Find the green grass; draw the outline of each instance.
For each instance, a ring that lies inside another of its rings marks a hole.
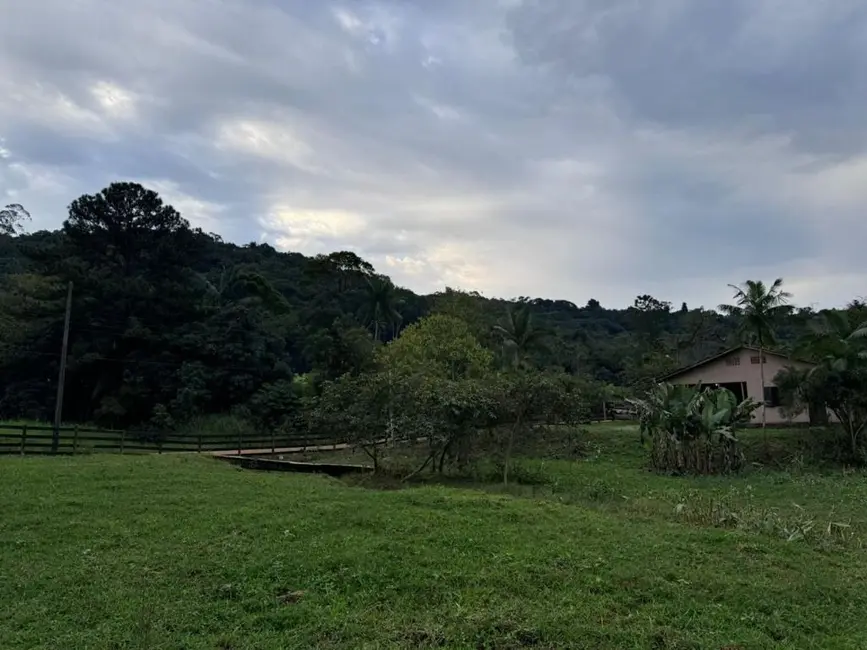
[[[521,468],[537,482],[512,488],[515,493],[431,485],[389,491],[357,488],[327,477],[244,471],[212,459],[189,455],[137,456],[97,455],[69,458],[0,458],[0,645],[4,650],[46,648],[280,649],[285,648],[677,648],[867,648],[866,558],[860,542],[867,527],[867,476],[838,470],[753,470],[741,478],[678,479],[646,473],[633,429],[607,425],[590,431],[592,453],[580,462],[521,460]],[[754,513],[776,511],[781,522],[806,514],[821,520],[833,510],[853,526],[845,538],[815,530],[789,543]],[[736,515],[734,522],[703,515],[703,504],[720,501]]]

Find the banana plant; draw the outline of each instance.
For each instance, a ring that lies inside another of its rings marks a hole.
[[[750,399],[739,402],[732,392],[723,388],[690,387],[660,384],[652,388],[645,399],[629,399],[640,415],[639,426],[643,441],[646,435],[650,439],[652,464],[659,469],[678,471],[705,471],[709,468],[720,467],[727,471],[733,468],[731,459],[736,456],[736,430],[748,422],[759,404]],[[715,462],[715,456],[724,458],[725,462]]]

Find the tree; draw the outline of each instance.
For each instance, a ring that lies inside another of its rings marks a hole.
[[[637,333],[642,346],[646,349],[655,346],[667,325],[671,323],[671,303],[659,300],[648,294],[644,294],[636,297],[632,306],[629,310],[633,326]]]
[[[856,307],[851,307],[846,311],[823,310],[809,332],[798,344],[798,351],[818,362],[811,369],[786,368],[775,377],[775,384],[780,388],[781,398],[788,409],[796,413],[808,408],[818,412],[827,409],[834,413],[845,433],[851,459],[861,462],[861,437],[867,425],[867,316]]]
[[[375,275],[374,267],[355,253],[350,251],[338,251],[326,255],[320,254],[311,260],[311,267],[315,272],[325,275],[332,274],[337,277],[337,292],[342,292],[357,285],[365,279],[369,279]]]
[[[363,317],[367,324],[372,324],[374,328],[374,340],[379,341],[380,337],[381,326],[392,325],[396,337],[402,318],[397,308],[398,300],[395,285],[387,278],[380,276],[368,278],[365,290],[365,302],[363,308]]]
[[[466,292],[447,287],[443,291],[435,293],[431,298],[430,314],[441,314],[459,318],[467,323],[473,335],[484,345],[492,343],[492,328],[493,322],[487,302],[478,292]]]
[[[9,204],[0,210],[0,235],[15,236],[26,233],[23,223],[31,220],[31,214],[20,204]]]
[[[573,376],[524,368],[520,368],[498,377],[491,386],[498,398],[496,414],[497,423],[507,427],[506,443],[503,458],[503,484],[508,484],[515,443],[533,425],[549,426],[555,424],[574,425],[587,414],[586,395],[581,394],[578,381]]]
[[[411,423],[410,431],[428,438],[431,453],[419,470],[434,461],[441,472],[447,455],[457,448],[463,446],[470,435],[493,415],[493,401],[487,381],[491,373],[493,356],[473,335],[468,324],[459,318],[435,313],[406,328],[399,338],[382,348],[379,354],[380,372],[387,374],[391,386],[399,386],[404,398],[397,402],[392,402],[392,408],[404,414],[398,422]],[[396,422],[392,430],[399,428]]]
[[[547,332],[535,327],[530,310],[530,305],[526,302],[521,302],[517,305],[511,306],[507,309],[505,317],[501,323],[494,326],[495,332],[499,334],[503,342],[505,349],[509,351],[511,358],[511,367],[517,368],[527,364],[531,353],[541,349]]]
[[[345,316],[336,319],[327,327],[310,332],[302,352],[318,377],[324,380],[334,380],[346,374],[359,374],[373,369],[375,344],[370,332]]]
[[[764,391],[765,384],[764,365],[764,350],[776,343],[775,328],[781,316],[790,312],[788,301],[792,295],[782,289],[783,279],[778,277],[769,288],[761,281],[748,280],[741,286],[729,285],[734,291],[734,304],[725,304],[718,306],[721,312],[737,319],[739,323],[739,333],[743,339],[749,337],[757,346],[759,351],[761,383]],[[762,429],[766,428],[766,401],[762,395],[761,417]]]
[[[666,301],[661,301],[648,294],[644,294],[636,297],[633,304],[633,308],[641,312],[670,312],[671,307],[671,303]]]
[[[394,389],[403,387],[394,385],[387,373],[368,372],[358,375],[347,374],[335,380],[324,383],[319,397],[310,413],[310,423],[313,429],[350,443],[364,452],[373,462],[374,473],[379,470],[384,443],[389,433],[389,427],[394,424],[395,412],[400,396]],[[402,422],[405,431],[407,423]]]
[[[179,270],[184,268],[192,237],[188,222],[171,206],[165,205],[157,193],[136,183],[118,182],[110,185],[95,195],[83,195],[70,205],[68,218],[64,221],[63,230],[76,247],[90,259],[110,264],[129,278],[143,268],[153,269],[160,264],[173,263],[165,271]]]
[[[711,355],[720,350],[723,346],[725,335],[719,333],[717,321],[720,316],[711,310],[697,309],[692,311],[681,311],[676,316],[675,328],[663,335],[662,340],[666,348],[674,353],[675,365],[679,367],[696,361]]]
[[[302,384],[293,380],[282,379],[274,382],[265,384],[254,393],[250,399],[249,404],[251,413],[255,421],[263,428],[269,430],[288,428],[300,405]]]
[[[436,314],[422,319],[405,329],[399,338],[391,342],[380,351],[380,359],[384,366],[404,375],[418,374],[441,377],[452,380],[485,376],[490,372],[493,356],[473,335],[467,323],[455,317]]]

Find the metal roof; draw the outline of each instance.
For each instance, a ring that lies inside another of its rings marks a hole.
[[[658,378],[656,382],[663,382],[692,370],[700,367],[717,360],[739,350],[749,350],[759,352],[760,348],[749,345],[738,345],[706,358],[700,361],[684,367]],[[763,348],[762,354],[775,356],[793,361],[815,365],[815,363],[804,359],[795,358],[790,355]]]

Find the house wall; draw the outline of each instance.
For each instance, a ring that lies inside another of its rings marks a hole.
[[[671,378],[669,382],[675,384],[693,384],[736,383],[745,382],[747,386],[747,396],[759,402],[763,400],[764,393],[761,381],[760,365],[751,362],[751,357],[758,357],[758,352],[747,348],[742,348],[725,356]],[[774,386],[773,380],[777,373],[785,367],[792,366],[802,369],[812,367],[808,364],[765,353],[765,386]],[[766,412],[766,420],[767,424],[800,423],[809,423],[809,415],[806,411],[791,419],[784,418],[779,407],[767,407]],[[753,413],[753,422],[761,422],[761,407]]]

